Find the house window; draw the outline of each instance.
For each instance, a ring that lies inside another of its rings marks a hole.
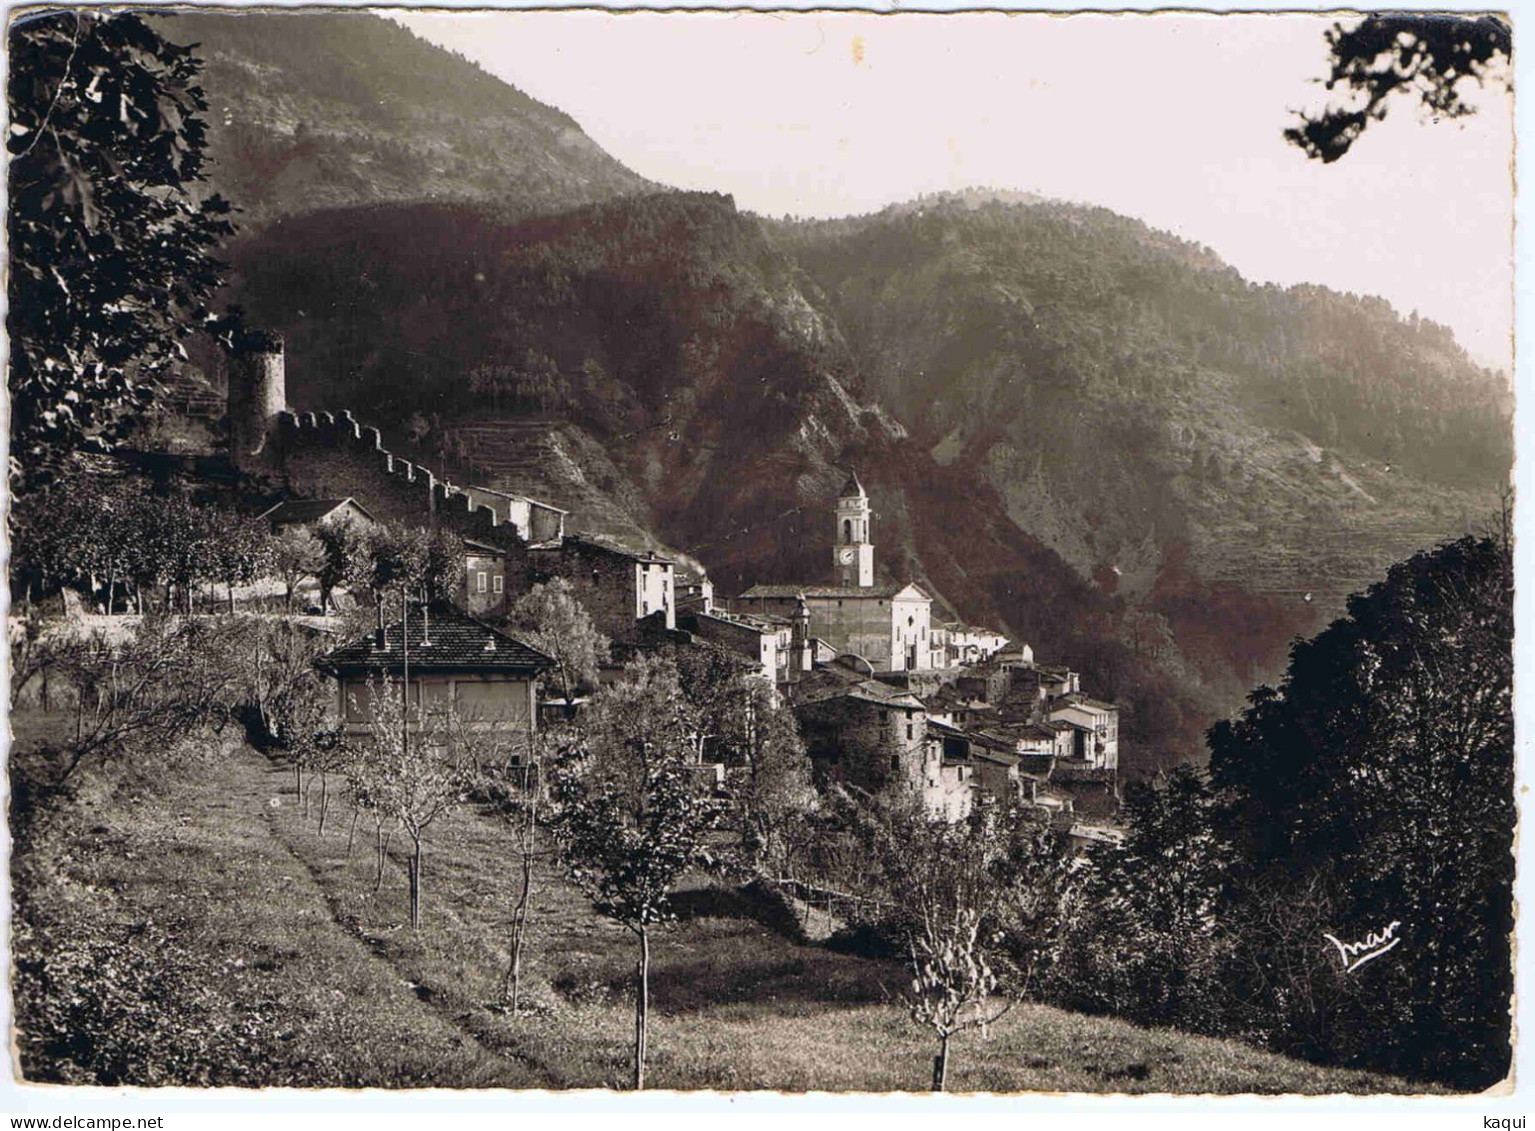
[[[476,592],[482,594],[488,592],[488,574],[484,571],[477,571]]]
[[[500,595],[504,589],[504,577],[498,574],[494,576],[492,580],[493,592]]]
[[[890,760],[890,770],[899,772],[900,768],[900,760],[898,755],[891,755]]]
[[[906,725],[906,736],[909,741],[914,737],[914,724],[909,721]]]

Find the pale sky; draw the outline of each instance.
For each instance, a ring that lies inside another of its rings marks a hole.
[[[1190,16],[993,14],[499,12],[398,14],[412,31],[462,53],[540,100],[569,112],[598,144],[641,175],[670,186],[732,193],[739,207],[762,213],[825,217],[867,212],[928,192],[976,185],[1021,190],[1103,206],[1208,246],[1253,281],[1306,282],[1386,297],[1404,316],[1413,310],[1448,325],[1479,361],[1512,370],[1512,99],[1495,87],[1476,96],[1482,112],[1464,121],[1429,123],[1405,101],[1331,167],[1310,160],[1280,138],[1294,108],[1320,104],[1327,18],[1304,15]]]

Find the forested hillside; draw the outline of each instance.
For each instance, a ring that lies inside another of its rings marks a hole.
[[[1013,196],[972,193],[930,198],[858,219],[775,226],[780,237],[819,286],[873,395],[881,396],[939,461],[967,468],[998,490],[1016,523],[1055,546],[1082,575],[1169,619],[1185,645],[1254,679],[1268,672],[1272,645],[1324,615],[1399,557],[1478,523],[1492,511],[1511,464],[1511,396],[1505,377],[1474,366],[1444,326],[1394,313],[1385,302],[1311,287],[1252,285],[1208,250],[1101,209]],[[1213,601],[1226,606],[1225,627],[1211,637],[1197,608]]]
[[[383,201],[491,199],[541,212],[653,187],[600,149],[567,114],[540,103],[461,57],[426,43],[392,21],[350,13],[303,12],[220,14],[186,11],[155,21],[172,42],[197,44],[209,103],[209,152],[219,189],[240,208],[247,224],[314,208]]]

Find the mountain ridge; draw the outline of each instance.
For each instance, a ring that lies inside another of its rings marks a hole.
[[[408,200],[496,200],[534,212],[657,188],[603,151],[567,113],[540,102],[455,53],[430,44],[399,24],[371,14],[332,12],[238,13],[183,10],[154,16],[155,25],[172,41],[197,44],[209,106],[207,137],[217,185],[241,210],[244,224],[261,224],[279,216],[324,207]]]

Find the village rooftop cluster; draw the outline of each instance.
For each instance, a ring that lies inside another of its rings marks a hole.
[[[966,818],[980,796],[1035,807],[1079,841],[1112,838],[1119,793],[1119,710],[1082,693],[1079,672],[1036,662],[1032,648],[987,628],[933,620],[933,597],[919,585],[877,579],[870,496],[855,472],[848,472],[829,515],[828,576],[790,584],[758,584],[722,600],[704,570],[610,537],[570,532],[571,513],[518,492],[516,483],[459,487],[387,451],[378,430],[360,425],[349,412],[295,414],[287,409],[283,345],[276,335],[255,335],[230,363],[228,393],[231,459],[240,473],[277,479],[289,497],[262,516],[276,532],[297,525],[391,521],[450,528],[463,537],[465,570],[453,613],[420,613],[385,626],[374,636],[344,644],[325,657],[321,668],[335,677],[337,713],[352,728],[366,726],[368,683],[409,672],[420,702],[443,696],[461,710],[532,731],[543,714],[569,719],[583,704],[554,698],[540,682],[549,661],[490,624],[533,585],[562,577],[620,657],[670,644],[706,642],[741,656],[793,711],[819,777],[874,795],[915,794],[931,816],[953,822]]]

